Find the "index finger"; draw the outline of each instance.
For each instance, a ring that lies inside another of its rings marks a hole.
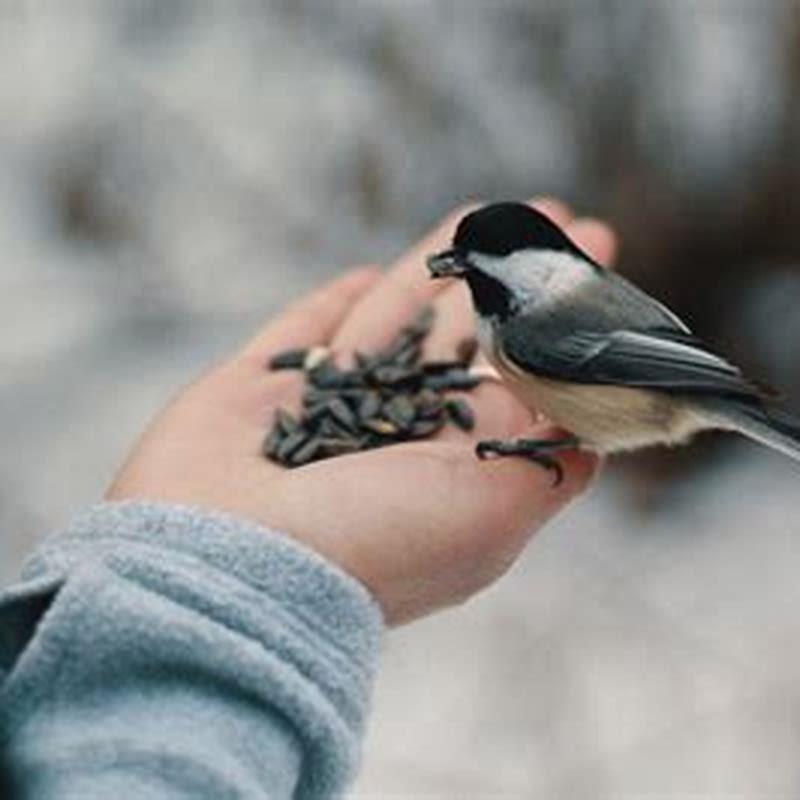
[[[458,221],[475,206],[465,206],[448,215],[443,221],[403,255],[377,284],[360,299],[333,339],[332,346],[336,352],[347,358],[355,351],[369,351],[378,349],[387,344],[402,326],[407,322],[428,302],[445,288],[445,282],[431,280],[425,265],[426,256],[450,246]]]
[[[320,344],[326,344],[357,301],[379,279],[380,273],[376,266],[353,268],[343,276],[325,285],[291,305],[276,319],[267,324],[244,348],[240,354],[245,358],[254,357],[266,363],[271,355],[284,349],[309,347]]]

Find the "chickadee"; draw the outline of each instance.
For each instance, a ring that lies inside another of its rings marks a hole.
[[[571,434],[555,440],[480,441],[477,456],[523,455],[554,471],[558,483],[562,470],[551,454],[564,449],[582,448],[605,454],[658,444],[679,445],[701,430],[720,429],[738,432],[800,461],[800,422],[775,409],[769,392],[743,377],[739,369],[706,348],[674,313],[616,273],[600,266],[543,214],[522,203],[506,202],[485,206],[461,219],[451,249],[427,259],[432,278],[458,277],[466,280],[472,296],[481,348],[511,390],[531,411],[540,412]]]

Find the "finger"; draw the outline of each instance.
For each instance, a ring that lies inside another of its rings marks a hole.
[[[465,283],[460,281],[449,286],[434,299],[433,306],[435,313],[433,329],[424,343],[423,357],[424,361],[439,360],[452,360],[456,355],[459,344],[465,339],[475,337],[476,331],[474,312],[469,291]]]
[[[532,205],[565,230],[570,237],[600,263],[608,265],[615,260],[618,250],[618,239],[612,228],[601,220],[590,218],[583,218],[575,219],[569,206],[554,198],[548,197],[540,197],[529,201]]]
[[[327,343],[356,303],[379,280],[380,272],[376,266],[358,267],[291,305],[287,310],[261,330],[242,350],[241,354],[245,359],[254,358],[265,364],[272,355],[285,349],[310,347],[314,345]]]
[[[475,206],[466,206],[452,213],[394,264],[382,280],[375,285],[360,300],[334,337],[332,345],[336,353],[346,356],[356,350],[368,352],[387,345],[401,327],[448,285],[446,281],[432,281],[425,266],[426,257],[450,246],[455,229],[460,219]]]
[[[568,205],[557,199],[547,196],[530,199],[529,204],[548,217],[555,223],[561,227],[566,227],[572,220],[574,216],[572,211]]]
[[[618,242],[616,234],[610,226],[602,221],[590,218],[580,218],[567,227],[567,234],[582,248],[599,263],[609,265],[615,260],[618,249]]]

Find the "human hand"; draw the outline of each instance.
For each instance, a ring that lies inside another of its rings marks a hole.
[[[179,503],[231,512],[288,534],[327,557],[365,584],[377,599],[389,624],[399,624],[464,600],[499,577],[514,561],[532,535],[570,500],[585,489],[597,467],[596,457],[579,451],[559,455],[565,480],[554,488],[550,472],[520,458],[480,462],[473,451],[478,439],[549,435],[548,426],[534,425],[528,413],[500,383],[483,383],[469,396],[478,422],[471,434],[450,428],[429,439],[329,459],[288,471],[262,458],[261,444],[277,408],[298,409],[304,380],[296,373],[266,371],[271,356],[285,349],[326,344],[345,363],[355,350],[370,352],[382,347],[428,302],[437,310],[435,326],[425,343],[425,359],[453,359],[458,342],[475,333],[472,311],[464,284],[429,280],[424,257],[447,246],[464,209],[450,216],[384,274],[372,267],[356,269],[295,304],[265,328],[240,352],[184,390],[149,427],[107,493],[108,500],[136,499]],[[606,225],[592,220],[574,220],[566,207],[550,199],[536,204],[600,261],[609,262],[615,251],[614,235]]]

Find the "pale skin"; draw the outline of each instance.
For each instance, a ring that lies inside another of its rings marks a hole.
[[[482,463],[474,454],[475,443],[485,438],[546,437],[556,434],[548,424],[536,423],[501,383],[487,382],[469,395],[478,423],[470,435],[450,427],[432,439],[339,457],[289,471],[263,459],[259,447],[278,407],[298,411],[304,382],[300,374],[265,370],[271,355],[290,348],[328,345],[341,363],[351,358],[354,350],[368,352],[382,346],[427,302],[437,309],[436,325],[426,344],[426,358],[453,358],[458,341],[474,334],[474,320],[465,285],[428,279],[424,257],[448,246],[456,224],[467,209],[459,209],[385,271],[373,266],[357,268],[295,303],[261,330],[243,349],[183,390],[150,425],[107,492],[107,499],[163,501],[228,512],[289,535],[325,556],[362,582],[376,598],[389,625],[400,624],[464,601],[502,575],[543,525],[589,485],[599,466],[597,458],[588,453],[568,452],[557,455],[564,471],[564,481],[554,488],[551,474],[537,465],[515,457]],[[570,209],[553,199],[531,201],[566,229],[569,235],[603,264],[615,256],[615,236],[609,227],[598,220],[574,218]]]

